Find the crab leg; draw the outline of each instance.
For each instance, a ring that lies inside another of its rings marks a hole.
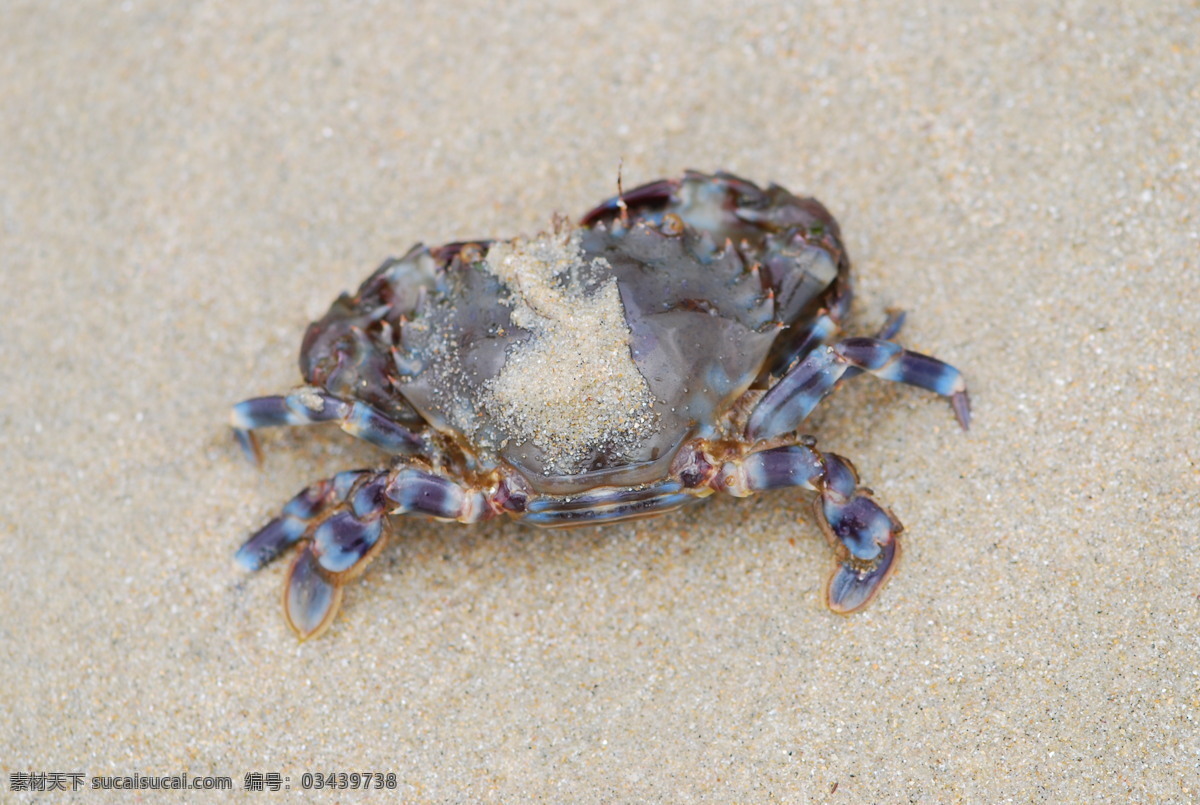
[[[854,337],[845,339],[811,353],[768,390],[751,414],[747,426],[747,436],[753,440],[769,439],[794,430],[842,380],[864,371],[884,379],[906,383],[949,397],[959,423],[965,430],[969,424],[969,401],[964,379],[956,368],[937,359],[907,350],[892,342],[877,338]]]
[[[889,341],[893,339],[903,327],[907,314],[903,311],[893,311],[874,338]],[[860,374],[865,370],[855,367],[849,367],[841,378],[843,382]],[[809,348],[796,354],[806,355],[825,340],[810,339],[807,343]],[[818,319],[818,322],[828,317],[823,316]]]
[[[846,312],[833,309],[822,309],[817,315],[814,321],[801,333],[796,338],[797,345],[793,348],[789,348],[787,352],[788,357],[781,363],[781,372],[786,377],[786,370],[790,369],[798,356],[810,354],[813,350],[818,349],[836,335],[840,329],[840,317]]]
[[[360,574],[383,546],[387,530],[387,515],[411,513],[468,523],[495,515],[484,494],[415,467],[403,465],[387,470],[362,470],[345,472],[305,488],[284,506],[282,513],[253,535],[237,553],[237,561],[248,570],[257,570],[297,542],[303,542],[288,572],[284,595],[285,614],[290,625],[302,640],[313,636],[326,629],[339,608],[344,582]]]
[[[261,464],[261,451],[253,430],[263,427],[305,425],[336,421],[345,432],[375,445],[392,454],[411,454],[419,451],[422,445],[418,437],[371,406],[362,402],[346,402],[315,387],[304,386],[284,396],[270,396],[250,399],[234,405],[231,415],[231,424],[238,442],[252,462]]]
[[[699,499],[700,493],[688,490],[676,479],[666,479],[644,487],[625,488],[621,487],[605,487],[575,496],[563,497],[547,496],[533,499],[528,503],[522,518],[524,523],[547,528],[600,525],[651,516],[675,509]]]
[[[346,498],[356,482],[362,477],[372,475],[372,470],[345,471],[331,478],[319,481],[305,488],[285,504],[279,516],[275,517],[246,541],[235,555],[235,559],[246,571],[257,571],[272,561],[307,534],[314,520]]]
[[[832,453],[821,452],[804,443],[761,451],[722,465],[709,483],[717,489],[742,498],[761,491],[787,487],[801,487],[817,492],[814,509],[827,539],[836,552],[839,563],[829,578],[826,589],[827,604],[831,610],[843,614],[854,612],[869,603],[893,571],[900,551],[898,536],[904,527],[887,508],[876,502],[871,492],[859,486],[857,473],[849,460]]]

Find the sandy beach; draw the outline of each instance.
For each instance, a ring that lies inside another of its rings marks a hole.
[[[1200,799],[1200,127],[1200,11],[1194,3],[1051,8],[1040,2],[917,7],[895,1],[662,4],[515,3],[499,17],[487,4],[127,2],[8,2],[0,12],[0,557],[0,802],[218,802],[246,797],[247,775],[275,775],[290,790],[252,795],[262,801],[301,800],[307,773],[392,773],[392,791],[323,790],[317,801],[496,802],[1194,802]],[[244,460],[227,427],[233,402],[294,387],[301,334],[337,295],[413,244],[535,233],[615,193],[619,168],[626,187],[690,169],[725,170],[820,198],[839,220],[855,269],[854,334],[873,333],[896,306],[909,311],[899,342],[961,367],[971,387],[975,422],[965,434],[942,399],[867,377],[841,388],[806,423],[823,448],[847,456],[906,526],[901,569],[867,612],[842,618],[825,610],[822,585],[833,561],[803,492],[779,491],[602,529],[547,533],[500,520],[469,527],[409,519],[365,575],[347,587],[343,610],[324,637],[299,644],[280,613],[285,562],[248,575],[231,558],[244,539],[308,482],[383,459],[334,427],[269,432],[261,469]],[[230,777],[234,791],[33,793],[50,776],[183,775]]]

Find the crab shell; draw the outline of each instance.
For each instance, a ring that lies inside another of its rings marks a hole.
[[[249,454],[259,457],[254,428],[332,422],[393,454],[388,467],[341,473],[305,489],[241,548],[238,559],[253,570],[300,542],[284,594],[287,618],[302,639],[324,630],[338,609],[342,586],[376,555],[389,531],[387,515],[412,513],[469,523],[505,513],[544,527],[596,524],[657,514],[720,492],[740,496],[792,485],[816,491],[816,516],[840,561],[827,586],[827,602],[836,612],[854,611],[870,601],[895,568],[902,525],[862,486],[850,461],[815,449],[815,440],[795,432],[808,413],[843,380],[865,372],[948,395],[964,429],[969,413],[965,384],[958,370],[933,358],[904,350],[889,340],[901,326],[898,317],[875,338],[834,339],[850,303],[849,264],[836,222],[822,204],[773,185],[764,189],[732,175],[688,172],[680,179],[654,181],[598,205],[574,226],[561,221],[538,237],[414,247],[403,258],[387,260],[353,295],[342,295],[305,334],[299,362],[305,385],[287,395],[251,399],[235,406],[231,423]]]
[[[310,326],[302,349],[301,368],[308,383],[343,398],[364,400],[406,423],[427,423],[459,451],[472,471],[514,470],[538,493],[571,494],[602,486],[632,486],[664,478],[679,449],[691,439],[725,437],[734,406],[750,387],[764,388],[809,337],[818,313],[846,295],[849,266],[834,219],[818,201],[798,198],[774,184],[766,190],[726,174],[710,177],[691,172],[681,181],[656,182],[627,193],[625,213],[613,199],[584,216],[580,229],[554,232],[542,238],[579,240],[578,265],[589,272],[576,280],[583,299],[615,280],[627,335],[618,343],[649,388],[648,426],[618,445],[620,434],[595,429],[596,441],[574,445],[570,457],[555,456],[555,446],[515,428],[490,392],[520,348],[539,335],[512,322],[523,288],[504,283],[487,264],[494,243],[455,244],[430,251],[418,245],[399,261],[389,261],[367,280],[355,297],[342,297],[324,318]],[[566,404],[560,414],[582,420],[600,406],[580,399],[578,409]],[[571,316],[570,298],[552,300],[561,316]]]

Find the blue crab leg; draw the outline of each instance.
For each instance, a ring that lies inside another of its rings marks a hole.
[[[237,553],[236,560],[247,570],[259,569],[294,544],[302,543],[288,572],[284,595],[284,610],[289,624],[302,640],[311,637],[326,629],[340,607],[342,585],[359,574],[381,549],[387,535],[387,515],[411,513],[467,523],[489,518],[496,513],[484,493],[414,467],[402,465],[391,469],[348,471],[308,486],[285,505],[282,513],[253,535]]]
[[[793,431],[842,380],[862,372],[867,372],[884,379],[906,383],[949,397],[959,423],[965,430],[969,425],[969,400],[964,379],[956,368],[937,359],[918,353],[908,351],[890,341],[876,338],[855,337],[845,339],[811,353],[768,390],[752,412],[747,425],[747,436],[753,440],[769,439]]]
[[[814,508],[818,520],[839,561],[827,584],[826,599],[830,610],[847,615],[866,606],[882,587],[894,569],[900,552],[898,537],[904,527],[887,508],[876,502],[871,492],[859,486],[857,473],[849,460],[832,453],[823,453],[805,443],[769,449],[723,464],[710,483],[714,488],[739,497],[762,491],[787,487],[801,487],[817,492]]]
[[[336,421],[344,431],[379,447],[392,454],[411,454],[421,450],[422,442],[415,434],[395,422],[373,407],[363,402],[347,402],[314,387],[304,386],[284,396],[270,396],[250,399],[234,405],[231,414],[231,423],[237,440],[250,460],[256,464],[261,463],[261,451],[253,430],[264,427],[305,425]]]
[[[889,317],[874,338],[881,340],[891,341],[901,330],[906,319],[906,312],[899,310],[889,312]],[[841,378],[843,382],[860,374],[865,370],[855,367],[849,367]]]
[[[839,311],[822,309],[818,314],[813,322],[798,339],[798,345],[793,349],[788,350],[788,356],[782,363],[782,367],[778,374],[784,375],[794,367],[794,363],[798,356],[810,354],[814,349],[818,349],[840,332],[840,320]]]
[[[345,498],[359,479],[372,473],[367,470],[341,472],[332,478],[319,481],[307,487],[285,504],[279,516],[275,517],[246,541],[235,555],[235,559],[246,571],[257,571],[272,561],[306,535],[314,519]]]
[[[897,335],[902,328],[906,320],[906,311],[893,309],[888,311],[890,315],[875,337],[877,339],[890,341]]]

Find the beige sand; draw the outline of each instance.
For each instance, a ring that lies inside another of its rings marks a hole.
[[[6,802],[12,772],[228,775],[280,771],[298,788],[304,771],[392,771],[408,801],[691,802],[1195,801],[1200,795],[1200,550],[1200,363],[1199,18],[1194,3],[1158,3],[1155,11],[971,3],[946,12],[900,2],[732,3],[698,14],[689,3],[522,5],[500,18],[476,6],[125,3],[8,3],[0,15],[0,500],[0,768]],[[471,529],[414,522],[348,593],[344,611],[325,638],[299,646],[280,618],[281,565],[246,576],[231,561],[239,542],[305,482],[377,457],[338,432],[299,430],[267,437],[262,471],[244,462],[225,427],[231,402],[291,386],[302,328],[341,291],[414,242],[536,232],[555,210],[577,215],[614,190],[621,160],[626,187],[689,167],[730,170],[820,196],[841,220],[858,275],[858,330],[875,328],[890,305],[911,311],[903,342],[958,364],[973,387],[975,428],[959,433],[948,406],[927,394],[863,378],[810,421],[825,447],[848,455],[907,525],[905,566],[869,612],[846,619],[825,612],[819,595],[831,559],[800,492],[726,501],[636,525],[555,535],[501,523]],[[193,791],[189,802],[225,801],[231,797]]]

